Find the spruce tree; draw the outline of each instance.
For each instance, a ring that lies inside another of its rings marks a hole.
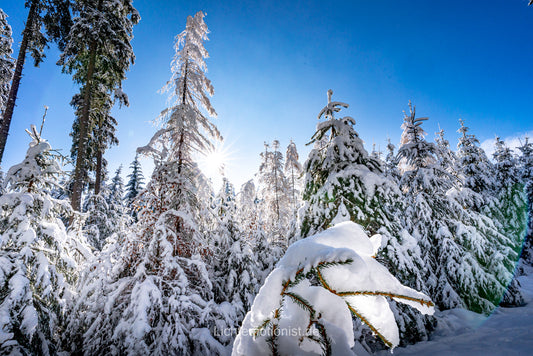
[[[279,141],[275,139],[272,143],[272,150],[268,151],[268,146],[265,142],[265,151],[262,155],[263,160],[260,168],[259,177],[260,187],[259,196],[260,196],[264,222],[266,230],[272,240],[279,244],[286,245],[288,241],[287,236],[289,222],[291,218],[290,207],[289,185],[283,170],[284,163],[282,154],[279,150]]]
[[[285,173],[289,186],[289,190],[288,194],[289,196],[292,214],[291,215],[289,236],[296,235],[297,216],[298,210],[301,204],[301,178],[303,171],[303,167],[299,161],[299,157],[295,143],[291,140],[286,152],[285,167]]]
[[[222,186],[215,199],[215,213],[218,218],[213,253],[213,260],[210,265],[214,275],[214,297],[216,302],[222,305],[223,309],[232,311],[234,315],[230,323],[224,326],[238,329],[246,313],[250,308],[256,294],[258,270],[255,256],[252,251],[252,240],[246,238],[236,219],[237,211],[236,197],[233,185],[224,177]],[[227,345],[233,339],[226,337],[218,340]]]
[[[521,256],[526,264],[533,265],[533,143],[529,142],[529,138],[526,136],[524,143],[519,148],[521,155],[519,159],[520,175],[522,181],[524,185],[524,190],[527,201],[527,207],[528,219],[526,236]]]
[[[495,151],[493,155],[497,190],[493,193],[497,196],[497,202],[491,210],[492,216],[500,225],[500,229],[505,236],[505,238],[500,239],[500,247],[504,256],[502,259],[511,276],[514,274],[516,265],[518,261],[527,231],[527,198],[524,193],[524,187],[520,180],[518,169],[514,155],[509,147],[498,137],[496,137]],[[507,306],[517,306],[525,304],[523,299],[518,281],[514,278],[508,280],[509,285],[503,298],[501,304]]]
[[[89,145],[88,139],[91,127],[90,115],[96,90],[100,90],[102,85],[107,93],[118,91],[120,98],[124,95],[120,89],[126,72],[134,61],[134,55],[131,45],[133,26],[139,22],[140,17],[131,0],[114,1],[110,0],[77,0],[74,6],[74,11],[77,15],[68,36],[68,42],[61,56],[59,64],[63,65],[64,71],[73,74],[74,80],[82,86],[81,106],[78,114],[79,125],[76,160],[71,199],[72,207],[79,212],[81,205],[81,197],[86,177],[87,168],[85,162]],[[105,80],[100,80],[105,74]]]
[[[320,142],[322,143],[313,149],[304,165],[305,173],[305,185],[303,196],[305,203],[305,208],[301,226],[301,233],[302,237],[324,230],[336,222],[351,220],[359,223],[374,234],[380,226],[378,215],[373,212],[381,203],[383,196],[375,193],[375,187],[370,188],[370,185],[382,185],[384,180],[379,177],[381,173],[381,166],[378,161],[370,156],[363,146],[363,142],[353,128],[355,121],[351,116],[340,119],[335,118],[335,114],[349,105],[345,103],[332,101],[331,97],[333,92],[328,89],[328,104],[319,112],[318,119],[324,118],[324,121],[318,123],[316,132],[312,137],[310,143]],[[323,137],[328,137],[324,143]]]
[[[134,202],[143,188],[144,181],[144,177],[142,172],[140,163],[138,159],[138,155],[136,155],[130,166],[131,172],[127,177],[129,179],[126,185],[126,190],[124,198],[126,207],[128,211],[130,216],[137,222],[137,213],[138,209],[135,205]]]
[[[58,216],[72,212],[67,202],[50,198],[51,189],[57,184],[57,179],[61,172],[55,156],[49,143],[42,139],[33,125],[30,134],[32,141],[23,162],[10,168],[6,177],[8,192],[0,197],[0,297],[0,312],[3,316],[0,321],[0,349],[7,354],[56,354],[59,350],[58,336],[62,333],[61,324],[66,305],[72,296],[70,289],[76,279],[77,271],[74,248],[83,250],[82,241],[72,241]]]

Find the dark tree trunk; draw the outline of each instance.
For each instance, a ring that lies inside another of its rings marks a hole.
[[[102,168],[103,154],[101,149],[98,149],[97,154],[96,175],[95,182],[94,195],[98,195],[101,189],[102,173]]]
[[[83,101],[83,106],[81,115],[79,119],[79,128],[78,149],[75,166],[71,200],[71,205],[74,210],[81,211],[81,199],[85,176],[87,167],[84,166],[84,159],[86,156],[86,148],[88,136],[88,127],[91,102],[92,80],[95,67],[97,47],[97,42],[94,38],[89,45],[89,50],[90,56],[87,71]],[[102,0],[99,0],[97,8],[100,12],[102,7]]]
[[[35,18],[37,15],[37,1],[32,1],[27,19],[25,28],[23,31],[23,36],[16,63],[15,71],[13,77],[8,99],[0,127],[0,164],[2,160],[13,114],[14,109],[23,69],[28,45],[32,34],[32,28],[34,24]]]
[[[81,206],[81,197],[84,184],[85,171],[87,168],[84,164],[84,159],[86,155],[86,146],[87,142],[89,117],[91,101],[92,79],[95,65],[97,44],[94,39],[91,43],[89,48],[90,56],[83,99],[83,106],[81,115],[79,118],[79,132],[78,145],[71,198],[71,204],[73,209],[80,212]]]

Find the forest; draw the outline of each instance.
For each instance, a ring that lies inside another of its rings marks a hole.
[[[56,44],[61,53],[57,63],[80,90],[69,101],[74,111],[70,156],[63,156],[43,135],[46,111],[39,125],[28,126],[28,147],[23,161],[5,169],[0,178],[0,355],[332,355],[369,354],[430,340],[439,323],[439,311],[462,309],[487,316],[499,307],[522,307],[526,303],[518,277],[533,273],[533,143],[526,137],[516,152],[498,136],[492,156],[487,154],[465,120],[457,120],[458,145],[453,148],[441,129],[431,141],[423,127],[428,118],[418,116],[413,102],[406,103],[398,147],[389,140],[385,153],[366,150],[354,119],[344,114],[349,105],[326,88],[314,135],[308,139],[309,157],[301,157],[293,140],[285,149],[277,139],[264,144],[257,173],[239,188],[223,175],[219,190],[200,168],[198,160],[210,154],[223,135],[212,120],[217,115],[211,101],[215,89],[207,76],[206,47],[209,32],[203,10],[183,19],[184,30],[176,36],[170,77],[163,90],[169,101],[156,120],[160,126],[148,142],[140,142],[124,182],[122,166],[108,177],[106,152],[119,142],[115,134],[119,123],[112,115],[112,108],[130,105],[122,84],[135,60],[132,42],[135,25],[142,19],[131,0],[27,0],[27,16],[16,60],[8,15],[0,8],[0,163],[11,142],[7,140],[28,53],[39,66],[49,45]],[[144,177],[139,157],[151,158],[155,166],[149,177]]]

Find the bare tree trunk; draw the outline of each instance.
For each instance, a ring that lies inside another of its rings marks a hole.
[[[94,194],[98,195],[101,189],[102,175],[102,168],[103,154],[101,149],[99,148],[97,152],[97,156],[96,173],[95,183]]]
[[[91,100],[92,82],[95,66],[97,46],[96,40],[92,40],[89,46],[89,53],[90,55],[85,83],[82,113],[79,119],[79,130],[78,151],[76,159],[71,199],[72,208],[77,211],[81,211],[81,199],[84,183],[84,179],[87,167],[84,167],[84,158],[86,155],[86,148],[88,136],[88,129]],[[102,0],[99,0],[97,8],[100,12],[102,7]]]
[[[11,122],[21,78],[27,50],[35,20],[37,9],[37,1],[33,0],[31,4],[25,28],[23,31],[23,36],[16,63],[15,71],[13,77],[8,99],[0,127],[0,163],[1,163],[3,156]]]
[[[88,169],[84,165],[84,159],[86,155],[86,147],[88,135],[88,128],[91,99],[92,79],[95,65],[97,44],[94,39],[91,43],[89,48],[90,56],[86,78],[86,83],[84,92],[82,113],[79,119],[79,129],[78,148],[75,167],[71,199],[72,208],[77,211],[80,211],[81,205],[81,198],[84,182],[84,170]]]

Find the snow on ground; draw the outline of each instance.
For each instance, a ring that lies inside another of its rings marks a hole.
[[[432,340],[411,345],[405,348],[394,348],[394,355],[421,355],[442,356],[465,355],[472,356],[481,355],[485,356],[496,355],[512,356],[517,355],[533,355],[533,275],[531,271],[528,276],[519,277],[527,304],[523,307],[513,308],[498,307],[493,314],[488,317],[461,309],[450,310],[436,314],[439,319],[439,325],[432,336]],[[377,354],[383,356],[391,354],[387,351],[383,351]]]

